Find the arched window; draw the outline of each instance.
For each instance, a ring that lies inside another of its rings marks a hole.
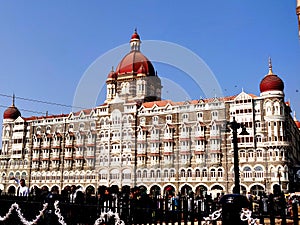
[[[207,178],[208,173],[207,175],[207,169],[203,169],[202,172],[202,177]]]
[[[223,176],[223,171],[220,167],[218,170],[218,175],[216,175],[220,178],[224,177]]]
[[[160,178],[161,174],[160,175],[160,170],[157,170],[156,173],[156,177],[159,178]]]
[[[256,151],[257,158],[263,158],[263,154],[262,150],[259,149],[257,150]]]
[[[261,143],[262,141],[262,136],[261,135],[257,135],[256,138],[256,142]]]
[[[215,178],[216,176],[216,171],[213,167],[210,171],[210,174],[211,178]]]
[[[172,169],[170,171],[170,177],[173,178],[175,177],[175,171],[176,170]]]
[[[244,178],[251,178],[252,176],[251,168],[247,166],[245,168],[244,166],[243,172]]]
[[[181,177],[185,177],[186,175],[185,170],[183,168],[180,173],[181,175]]]
[[[143,172],[143,178],[147,178],[147,171],[145,169]]]
[[[169,177],[168,170],[164,170],[164,178],[168,178]]]
[[[192,177],[192,171],[193,170],[189,169],[187,171],[187,177]]]
[[[266,112],[267,117],[268,115],[272,115],[272,103],[271,102],[268,102],[265,104]]]
[[[154,170],[151,170],[150,173],[150,178],[155,178],[155,174]]]
[[[140,170],[138,171],[137,172],[137,178],[142,178],[142,174]]]
[[[254,173],[255,178],[263,178],[263,168],[260,166],[256,166],[254,169],[255,173],[255,175]]]
[[[37,127],[36,129],[36,133],[37,135],[41,135],[41,127]]]
[[[116,125],[121,124],[121,114],[120,110],[114,110],[111,115],[112,125]]]
[[[200,171],[201,170],[197,169],[195,171],[195,175],[196,177],[200,177],[201,176]]]
[[[22,172],[21,177],[21,178],[26,180],[27,176],[26,172]]]
[[[85,126],[85,124],[84,123],[80,123],[79,128],[80,131],[83,131]]]

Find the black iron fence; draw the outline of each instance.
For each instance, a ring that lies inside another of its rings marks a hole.
[[[217,199],[195,197],[193,196],[164,196],[166,197],[143,195],[134,198],[128,195],[124,195],[116,196],[112,195],[100,198],[93,197],[87,198],[81,203],[69,203],[68,199],[63,199],[58,196],[52,199],[38,200],[34,198],[23,198],[5,195],[0,195],[0,224],[11,225],[24,224],[20,218],[19,212],[29,221],[33,220],[40,214],[45,202],[49,203],[46,209],[36,223],[39,225],[58,225],[63,223],[58,220],[54,205],[55,200],[59,201],[58,206],[62,217],[67,225],[90,225],[94,224],[98,218],[103,217],[101,224],[115,224],[113,216],[110,218],[105,213],[110,212],[117,213],[125,224],[176,224],[200,224],[200,221],[207,221],[207,218],[214,212],[222,208]],[[267,201],[262,198],[260,200],[251,202],[252,217],[260,219],[260,224],[269,224],[271,225],[284,224],[298,225],[299,220],[298,215],[298,202],[296,198],[289,206],[287,201],[272,197],[267,199]],[[20,211],[14,210],[10,211],[10,215],[7,217],[9,210],[15,202],[19,205]],[[217,220],[222,221],[221,217],[213,219],[212,224],[216,224]]]

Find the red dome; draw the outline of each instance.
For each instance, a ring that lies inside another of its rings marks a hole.
[[[14,120],[18,118],[20,115],[21,117],[21,114],[19,110],[13,105],[9,107],[5,110],[5,111],[3,115],[3,118],[6,119],[14,119]]]
[[[107,78],[110,79],[115,79],[117,77],[116,73],[112,70],[113,71],[109,71],[111,72],[109,73]]]
[[[132,36],[131,39],[139,39],[140,41],[140,36],[138,34],[136,30],[135,31]]]
[[[140,67],[141,68],[143,68],[143,71],[146,75],[151,76],[155,76],[155,72],[154,68],[152,64],[141,52],[137,51],[133,51],[129,53],[121,60],[121,61],[117,67],[116,71],[117,75],[121,74],[130,73],[137,73],[141,71]]]
[[[284,84],[282,80],[276,75],[272,74],[267,74],[262,80],[260,84],[260,92],[273,91],[283,91],[284,89]]]

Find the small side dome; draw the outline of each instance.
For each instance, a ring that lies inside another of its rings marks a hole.
[[[3,116],[4,119],[11,119],[15,120],[16,119],[20,116],[21,116],[21,114],[17,107],[15,107],[14,102],[15,97],[13,94],[13,101],[12,105],[5,110]]]
[[[107,77],[107,80],[113,80],[117,78],[117,76],[116,71],[115,73],[113,66],[112,69],[109,73]]]
[[[267,76],[263,78],[260,84],[260,92],[273,91],[283,91],[284,89],[284,84],[282,80],[276,75],[273,74],[271,75],[268,74]]]
[[[277,75],[273,74],[272,67],[271,59],[269,59],[269,73],[264,77],[260,83],[260,92],[275,91],[282,91],[283,93],[284,88],[284,84],[283,82]]]

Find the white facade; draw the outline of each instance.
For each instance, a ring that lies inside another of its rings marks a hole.
[[[258,96],[242,92],[235,96],[179,102],[160,100],[161,86],[159,78],[155,74],[153,79],[147,80],[147,71],[139,69],[138,73],[123,73],[119,65],[116,72],[112,72],[107,79],[107,98],[106,103],[93,109],[62,115],[39,117],[8,119],[3,120],[2,144],[3,148],[0,155],[1,189],[13,193],[16,189],[16,185],[9,177],[24,177],[29,185],[41,187],[45,185],[50,188],[55,185],[61,190],[73,184],[96,190],[98,186],[145,186],[149,193],[160,190],[161,194],[168,187],[177,193],[191,190],[198,194],[203,193],[232,192],[234,185],[232,135],[226,124],[234,119],[239,123],[243,123],[249,135],[245,136],[238,135],[239,158],[241,189],[243,193],[274,192],[278,186],[285,191],[298,191],[295,174],[300,160],[300,137],[299,130],[290,114],[289,105],[285,103],[283,90],[263,92]],[[134,45],[132,40],[131,45],[134,51],[140,51],[139,42]],[[132,87],[135,82],[138,88]],[[155,89],[159,89],[155,95]]]

